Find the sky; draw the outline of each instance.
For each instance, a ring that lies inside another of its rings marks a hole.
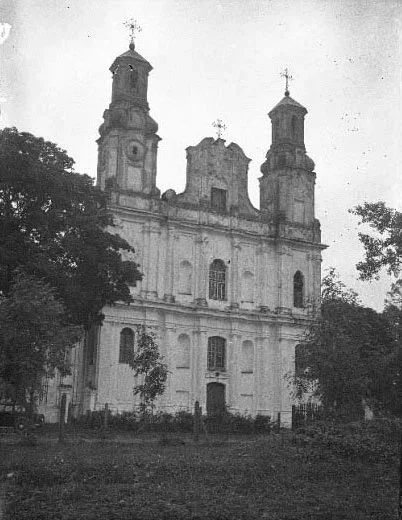
[[[279,73],[288,66],[294,78],[290,85],[290,95],[308,109],[305,125],[306,151],[316,164],[316,216],[321,222],[323,243],[329,246],[323,253],[323,270],[335,267],[344,283],[358,292],[363,304],[380,310],[393,279],[384,274],[378,282],[360,282],[355,265],[365,256],[357,234],[363,228],[348,210],[364,202],[381,200],[402,212],[402,170],[399,152],[402,148],[401,44],[402,0],[2,0],[0,7],[0,127],[14,126],[57,143],[76,161],[75,170],[96,177],[98,128],[111,97],[111,75],[109,68],[115,57],[128,49],[129,37],[123,24],[127,19],[135,18],[143,29],[136,39],[136,50],[152,64],[148,94],[151,115],[158,123],[160,136],[157,183],[162,192],[171,187],[180,193],[185,187],[186,147],[198,144],[205,136],[216,136],[211,123],[220,117],[228,128],[222,138],[240,145],[251,161],[249,171],[249,191],[252,202],[258,208],[260,168],[271,142],[271,125],[267,114],[284,95],[284,80]]]

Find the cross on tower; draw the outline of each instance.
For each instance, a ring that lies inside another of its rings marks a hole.
[[[226,130],[226,126],[222,121],[221,119],[218,119],[212,123],[212,126],[217,129],[216,130],[217,135],[218,139],[222,137],[221,136],[224,130]]]
[[[285,77],[286,79],[286,83],[285,96],[289,96],[289,82],[293,80],[293,78],[288,68],[284,68],[286,69],[282,72],[280,74],[281,77]]]
[[[138,33],[142,31],[142,29],[138,23],[137,21],[132,18],[131,19],[126,21],[123,25],[129,30],[130,40],[130,48],[134,49],[135,47],[135,41],[136,33]]]

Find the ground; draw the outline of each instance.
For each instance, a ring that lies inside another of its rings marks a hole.
[[[398,497],[398,460],[393,455],[390,460],[351,453],[349,457],[305,435],[297,435],[287,432],[261,436],[210,436],[209,441],[202,439],[197,446],[191,436],[179,435],[162,440],[159,436],[118,435],[69,437],[66,444],[58,444],[56,432],[50,435],[41,436],[36,446],[24,446],[19,437],[1,440],[2,466],[0,474],[0,494],[5,519],[58,520],[126,519],[141,520],[182,520],[186,519],[231,520],[243,519],[296,520],[395,519]]]

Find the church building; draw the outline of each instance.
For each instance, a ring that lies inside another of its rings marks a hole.
[[[166,392],[157,400],[157,408],[172,413],[179,410],[192,410],[196,400],[208,413],[226,408],[235,413],[275,415],[280,411],[284,422],[289,422],[292,403],[286,375],[294,372],[295,349],[306,328],[319,311],[321,251],[320,225],[314,214],[315,163],[307,156],[304,141],[304,124],[307,110],[290,96],[288,91],[268,114],[272,125],[272,141],[261,169],[259,210],[252,205],[248,196],[248,167],[250,160],[239,145],[208,137],[187,148],[186,187],[182,194],[170,189],[161,194],[157,186],[158,125],[150,115],[147,93],[151,64],[139,54],[131,43],[128,51],[118,56],[110,67],[113,77],[111,101],[99,130],[97,184],[109,194],[109,207],[118,226],[114,229],[136,249],[130,259],[137,262],[144,277],[132,290],[134,302],[105,308],[103,325],[93,332],[75,352],[73,381],[69,401],[74,414],[101,409],[107,404],[113,412],[130,411],[138,404],[138,396],[133,396],[134,376],[126,358],[134,347],[137,326],[143,324],[157,334],[159,347],[169,370]]]

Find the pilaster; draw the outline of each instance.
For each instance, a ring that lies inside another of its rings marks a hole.
[[[195,303],[200,306],[208,306],[206,297],[208,289],[208,266],[207,248],[209,240],[207,236],[203,233],[197,237],[196,242],[196,272],[195,270],[196,278],[196,284]]]
[[[230,306],[233,310],[239,308],[239,255],[241,248],[240,241],[232,237],[231,249],[232,247],[232,260],[230,268],[230,301]]]

